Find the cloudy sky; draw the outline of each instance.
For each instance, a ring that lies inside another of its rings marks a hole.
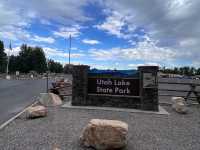
[[[102,68],[107,68],[130,69],[142,64],[151,65],[156,65],[169,67],[180,66],[189,66],[200,67],[200,1],[198,0],[107,0],[0,0],[0,40],[3,40],[7,49],[11,40],[13,49],[12,53],[16,56],[22,43],[26,43],[33,46],[35,45],[43,47],[47,57],[65,64],[68,60],[69,36],[71,33],[72,39],[72,62],[75,64],[87,64],[93,67]]]

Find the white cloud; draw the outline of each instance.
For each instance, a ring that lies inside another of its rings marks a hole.
[[[157,63],[153,62],[147,62],[149,63],[137,64],[138,63],[134,64],[128,64],[128,67],[131,68],[136,69],[140,66],[156,66],[160,67],[161,65]]]
[[[0,5],[0,38],[12,40],[21,40],[26,43],[30,39],[31,33],[28,32],[30,26],[35,19],[39,20],[39,23],[46,25],[52,25],[56,27],[58,26],[68,26],[74,24],[78,24],[90,20],[90,18],[85,14],[84,7],[90,3],[90,0],[72,0],[74,1],[68,0],[60,0],[56,1],[52,0],[45,0],[41,1],[35,0],[26,1],[28,0],[13,1],[1,0]],[[55,31],[55,35],[63,37],[68,37],[70,31],[73,37],[77,37],[80,34],[79,29],[76,25],[71,28],[62,28],[58,31]],[[35,40],[44,41],[45,43],[45,39],[39,39],[35,36]],[[46,42],[53,43],[53,40],[49,38]]]
[[[156,41],[152,41],[151,39],[147,38],[146,39],[146,40],[142,42],[139,42],[137,46],[136,47],[128,48],[114,48],[107,50],[100,49],[100,50],[95,49],[91,49],[90,52],[91,58],[93,58],[96,60],[105,60],[103,61],[112,60],[116,60],[120,59],[127,60],[138,60],[147,61],[152,62],[150,61],[160,62],[164,60],[167,61],[171,61],[175,60],[178,56],[177,52],[175,50],[167,48],[159,47],[156,45]]]
[[[90,20],[90,18],[86,16],[86,15],[83,9],[86,5],[87,6],[90,1],[90,0],[64,0],[41,0],[43,1],[36,0],[32,0],[26,1],[28,0],[12,1],[2,0],[3,3],[14,10],[18,10],[20,8],[27,8],[25,9],[21,9],[21,14],[27,15],[26,16],[31,14],[32,17],[36,17],[43,20],[50,21],[48,20],[63,24],[71,24],[71,23],[79,21],[82,22],[89,20]]]
[[[5,50],[6,54],[9,56],[13,55],[16,56],[19,54],[20,50],[20,46],[12,48],[12,50],[11,50],[7,48]]]
[[[25,14],[20,14],[20,10],[18,9],[14,9],[8,5],[6,5],[5,1],[1,1],[0,4],[0,38],[4,39],[15,40],[25,40],[29,38],[30,36],[30,34],[23,28],[29,27],[30,25],[30,19],[29,17],[24,15]]]
[[[68,56],[70,55],[66,52],[56,49],[57,48],[44,47],[43,49],[45,54],[47,58],[52,58],[56,60],[59,58],[66,59],[66,63],[68,60]],[[17,56],[19,54],[20,50],[20,46],[16,46],[18,47],[13,47],[12,50],[11,50],[7,48],[6,47],[5,52],[8,53],[6,54],[10,56],[11,55]],[[83,57],[86,55],[82,53],[71,53],[71,58],[78,58]],[[32,46],[34,46],[33,44]]]
[[[96,40],[87,39],[83,39],[82,41],[83,43],[93,45],[100,44],[100,41]]]
[[[51,37],[43,37],[35,35],[32,40],[38,42],[42,42],[51,44],[55,42],[55,39]]]
[[[73,25],[75,26],[67,27],[62,27],[58,30],[60,31],[54,31],[53,34],[57,37],[67,38],[68,39],[71,34],[71,37],[77,37],[81,34],[80,30],[82,27],[78,25]]]
[[[199,41],[197,39],[193,38],[187,38],[180,41],[180,46],[183,47],[188,47],[188,48],[194,45],[198,45],[199,43],[198,44]]]
[[[117,2],[113,0],[108,0],[101,4],[106,7],[107,17],[104,22],[96,26],[100,29],[104,30],[111,34],[121,38],[128,39],[131,44],[137,47],[137,43],[135,43],[133,39],[135,33],[134,32],[135,27],[140,27],[144,28],[144,32],[148,33],[151,37],[153,39],[157,41],[156,45],[162,51],[163,55],[165,49],[167,54],[170,51],[176,53],[176,58],[180,60],[184,63],[179,65],[189,64],[195,60],[200,60],[199,46],[200,48],[200,32],[199,28],[200,24],[200,20],[199,16],[200,10],[200,0],[194,0],[193,1],[187,0],[170,0],[166,1],[154,0],[149,1],[143,0],[118,0]],[[116,20],[121,23],[116,26],[113,20]],[[141,36],[135,36],[137,38]]]
[[[47,57],[50,58],[54,57],[55,59],[55,57],[64,58],[68,58],[69,56],[70,55],[66,52],[59,50],[55,48],[44,47],[43,49]],[[71,53],[71,58],[79,58],[85,56],[84,54],[80,53]],[[67,59],[66,60],[67,62]]]
[[[188,13],[188,11],[191,11],[192,3],[190,0],[171,0],[169,1],[168,14],[167,12],[168,17],[175,20],[176,19],[184,19],[186,17],[190,17],[188,16],[192,13]]]
[[[126,19],[127,21],[128,17],[125,17],[116,11],[111,12],[109,11],[108,11],[109,15],[106,19],[102,24],[99,24],[95,26],[97,29],[105,31],[110,34],[113,35],[117,36],[119,38],[125,38],[125,39],[129,37],[129,34],[124,34],[123,29],[126,24]],[[131,30],[133,31],[136,29],[132,27],[134,26],[131,26],[130,28],[130,32]]]
[[[22,27],[27,25],[29,23],[25,22],[28,21],[28,18],[24,18],[26,17],[22,15],[19,15],[20,12],[17,10],[13,9],[10,7],[1,2],[0,3],[0,27],[4,27],[8,25],[16,26],[19,27],[19,26]]]
[[[8,26],[0,28],[0,38],[2,38],[15,41],[20,40],[25,41],[29,39],[30,39],[31,36],[30,33],[25,30],[24,30],[19,27]]]

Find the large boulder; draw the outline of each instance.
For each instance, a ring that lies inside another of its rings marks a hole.
[[[47,116],[47,108],[43,106],[38,105],[38,106],[29,107],[27,110],[26,117],[31,119],[40,117],[44,117]]]
[[[188,109],[184,98],[180,97],[172,97],[172,106],[173,110],[174,110],[178,113],[182,114],[186,114],[188,111]]]
[[[40,96],[39,101],[42,105],[47,106],[55,106],[62,105],[62,101],[60,97],[57,95],[53,93],[40,93]]]
[[[91,119],[89,123],[84,129],[82,134],[80,138],[82,144],[87,147],[92,147],[98,150],[118,149],[121,148],[125,147],[127,142],[126,140],[127,138],[128,129],[128,125],[124,122],[116,120],[107,120],[95,119]]]

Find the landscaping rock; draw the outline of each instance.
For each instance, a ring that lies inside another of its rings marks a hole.
[[[84,129],[82,134],[80,138],[82,144],[87,147],[92,147],[98,150],[118,149],[121,148],[125,147],[127,142],[126,142],[128,130],[128,125],[124,122],[116,120],[109,120],[95,119],[91,119],[89,123]]]
[[[57,81],[52,83],[52,88],[50,89],[50,93],[51,92],[58,95],[62,98],[63,101],[64,97],[64,96],[68,96],[72,94],[72,84],[69,80],[65,80],[64,78],[60,79],[56,79],[56,80]]]
[[[34,118],[43,117],[47,116],[47,108],[43,106],[38,105],[38,106],[29,107],[27,110],[27,118],[33,119]]]
[[[47,106],[57,106],[62,104],[62,102],[61,98],[57,95],[53,93],[40,93],[40,96],[39,101],[42,105]]]
[[[172,97],[172,108],[177,112],[181,114],[186,114],[188,111],[188,109],[186,105],[185,99],[181,97]]]

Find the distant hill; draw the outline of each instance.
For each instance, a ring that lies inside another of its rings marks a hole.
[[[96,69],[92,69],[89,71],[89,75],[96,76],[107,76],[122,77],[136,77],[138,75],[138,71],[136,70],[102,70]]]

